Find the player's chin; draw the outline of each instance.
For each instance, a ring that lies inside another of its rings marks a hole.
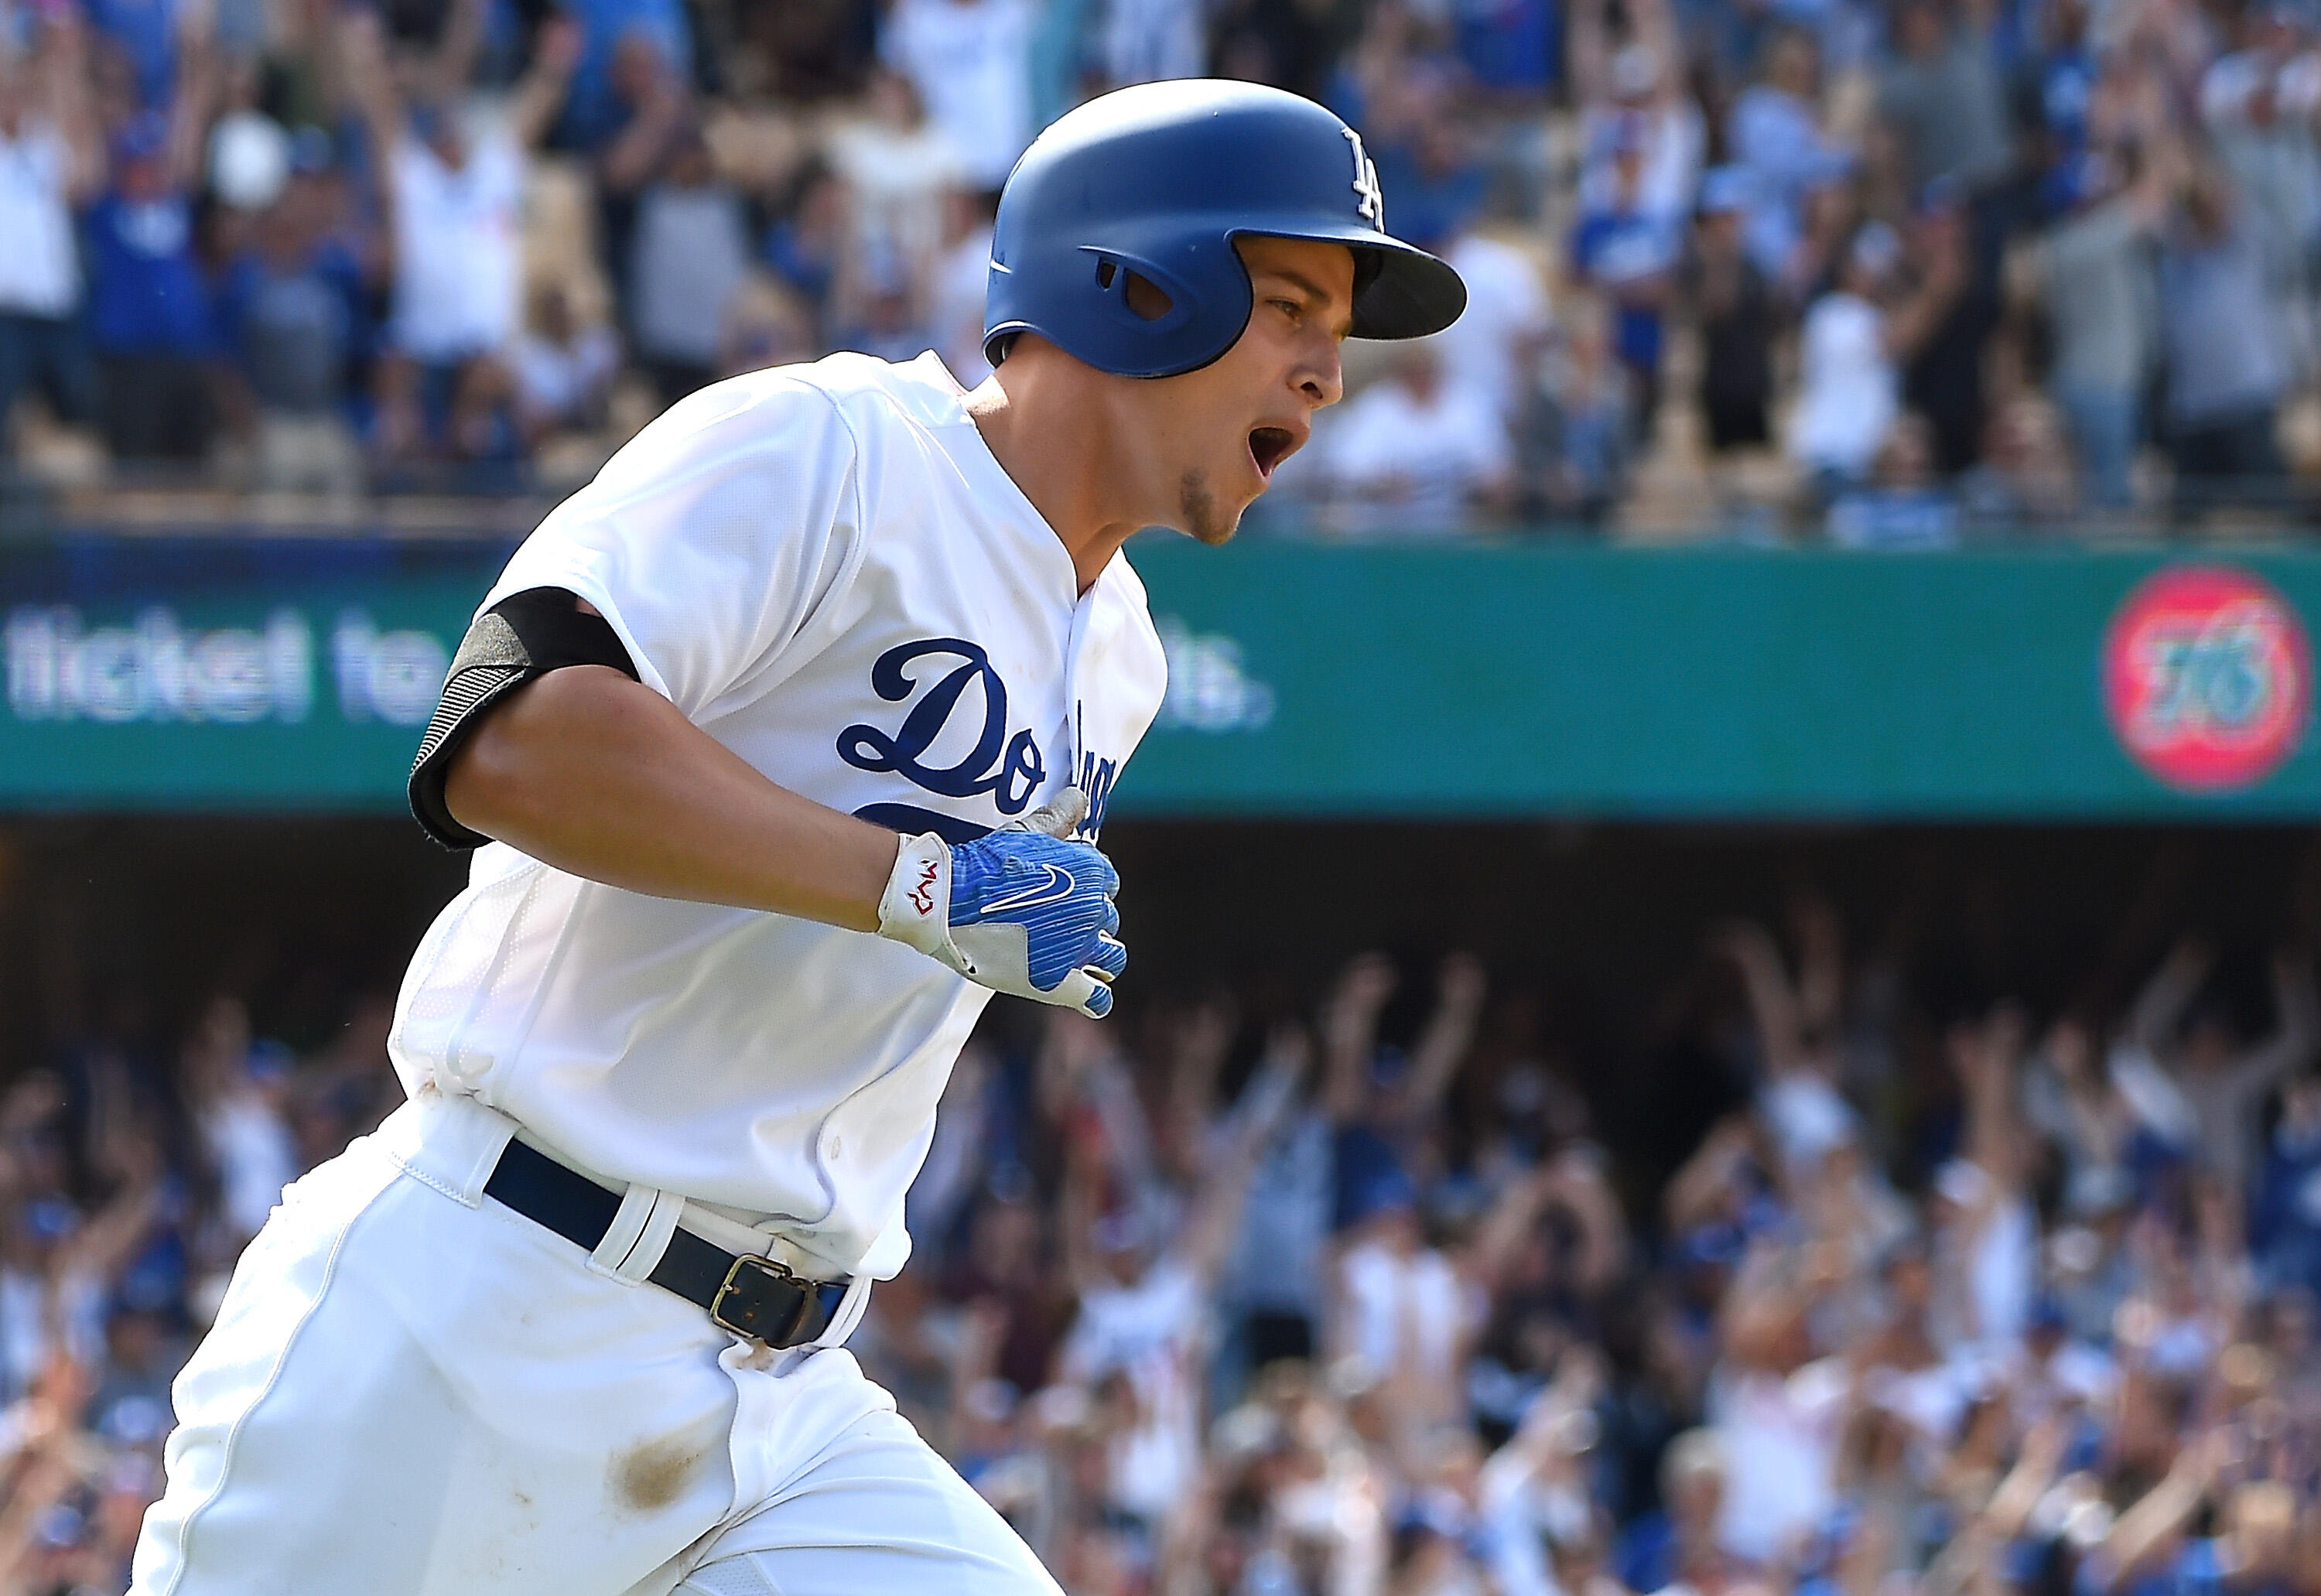
[[[1196,540],[1210,546],[1223,545],[1233,538],[1249,506],[1266,491],[1262,484],[1237,496],[1219,495],[1205,507],[1206,513],[1194,520],[1189,529]]]
[[[1239,473],[1191,470],[1180,478],[1178,513],[1172,524],[1203,544],[1221,545],[1233,539],[1245,509],[1264,488],[1262,480],[1242,480]]]
[[[1206,521],[1188,526],[1187,531],[1196,541],[1211,547],[1222,546],[1232,541],[1237,532],[1240,519],[1240,512],[1235,512],[1230,518],[1221,522]]]

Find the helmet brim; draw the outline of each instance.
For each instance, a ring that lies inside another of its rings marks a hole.
[[[1233,228],[1233,236],[1273,236],[1344,244],[1355,253],[1358,269],[1352,337],[1372,340],[1399,340],[1424,337],[1447,329],[1462,315],[1469,296],[1461,277],[1449,263],[1419,248],[1363,225],[1315,228],[1308,218],[1281,227],[1252,223]]]

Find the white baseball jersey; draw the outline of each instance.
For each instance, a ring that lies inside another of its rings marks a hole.
[[[778,784],[894,829],[965,841],[1019,816],[1074,781],[1088,791],[1093,838],[1115,778],[1160,707],[1166,666],[1137,576],[1118,555],[1084,595],[1062,543],[995,460],[962,405],[963,393],[932,353],[905,366],[848,354],[724,381],[685,399],[642,432],[525,541],[484,603],[541,586],[570,589],[604,612],[647,685]],[[405,1089],[479,1098],[585,1166],[767,1220],[833,1269],[889,1278],[908,1256],[902,1199],[924,1155],[947,1072],[990,994],[920,953],[877,936],[774,914],[651,898],[575,877],[496,843],[477,853],[469,886],[439,917],[413,957],[389,1048]]]

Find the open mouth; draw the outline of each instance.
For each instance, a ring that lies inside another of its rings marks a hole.
[[[1252,430],[1249,434],[1248,442],[1251,456],[1261,479],[1269,480],[1274,470],[1297,446],[1297,440],[1288,430],[1278,427],[1263,426]]]

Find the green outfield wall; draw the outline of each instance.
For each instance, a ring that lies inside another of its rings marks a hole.
[[[1323,547],[1253,542],[1219,551],[1147,538],[1133,548],[1172,659],[1171,696],[1112,800],[1123,816],[1572,816],[1687,818],[2264,819],[2321,816],[2308,625],[2321,615],[2321,553],[2023,551],[1898,555],[1718,549]],[[0,722],[0,807],[19,810],[378,810],[400,805],[402,776],[451,649],[507,545],[339,539],[86,537],[0,545],[7,697]]]

